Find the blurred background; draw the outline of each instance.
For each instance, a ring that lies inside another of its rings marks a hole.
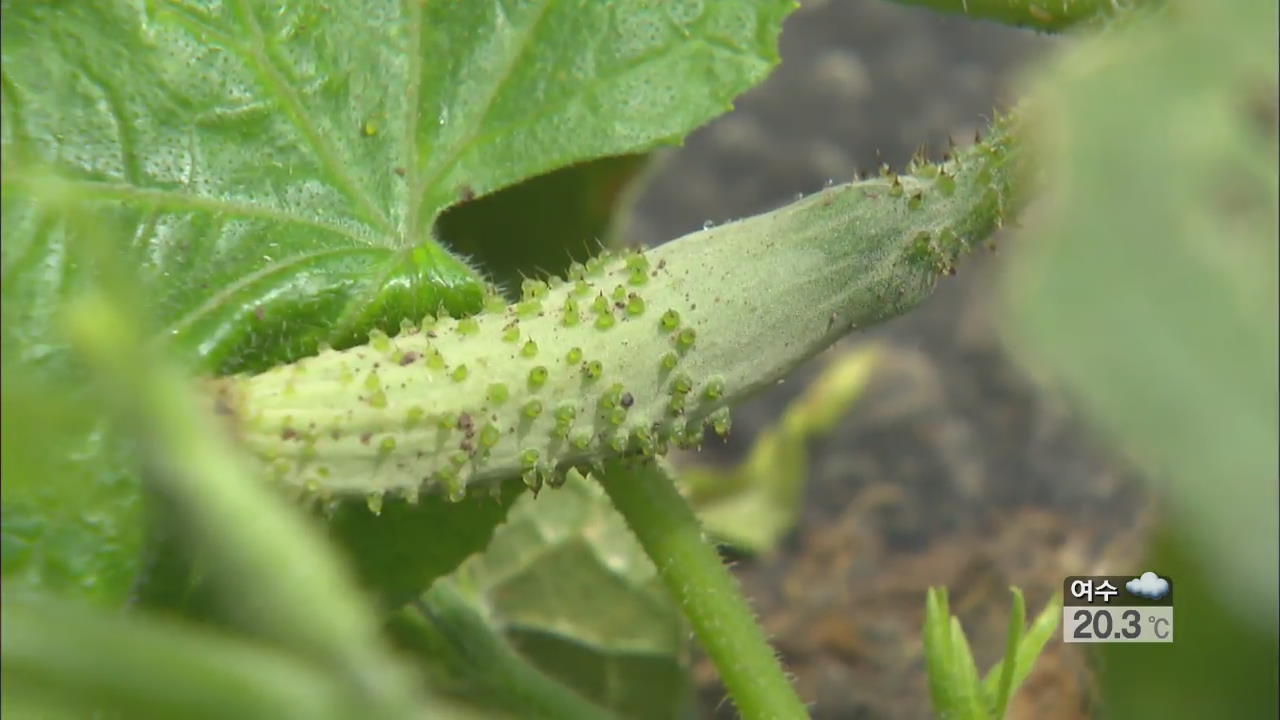
[[[946,584],[982,671],[1002,655],[1010,584],[1025,589],[1030,613],[1036,613],[1067,574],[1138,571],[1151,518],[1150,501],[1135,471],[1073,414],[1061,395],[1039,386],[1010,359],[997,334],[998,287],[1005,235],[996,239],[997,250],[972,255],[921,309],[845,340],[833,353],[881,348],[867,388],[829,434],[810,443],[810,473],[798,526],[773,553],[760,558],[738,558],[736,569],[807,700],[816,702],[818,718],[927,718],[930,710],[920,635],[925,589]],[[692,134],[684,146],[659,157],[628,218],[623,236],[631,243],[656,244],[700,228],[773,209],[795,198],[886,164],[901,170],[919,147],[936,161],[949,144],[968,145],[994,108],[1007,109],[1018,96],[1018,76],[1059,42],[1059,38],[873,0],[809,0],[786,22],[781,40],[782,63],[764,84],[740,99],[735,110]],[[1010,718],[1091,718],[1097,695],[1082,652],[1053,641],[1009,711]],[[830,358],[828,354],[736,411],[729,442],[709,441],[699,462],[741,461],[760,429],[771,424]],[[735,716],[708,660],[696,664],[704,710],[719,717]]]

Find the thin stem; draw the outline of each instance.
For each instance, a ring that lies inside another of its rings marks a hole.
[[[740,587],[713,547],[704,537],[701,526],[684,498],[680,495],[666,466],[655,462],[632,464],[622,460],[607,463],[600,482],[658,569],[659,575],[689,620],[700,643],[711,658],[744,720],[779,720],[808,717],[808,713],[790,683],[741,592]]]
[[[993,21],[1013,26],[1029,28],[1045,32],[1060,32],[1114,15],[1120,8],[1111,0],[1058,0],[1050,3],[1033,0],[893,0],[899,4],[923,6],[941,12],[962,14],[969,17]],[[1130,5],[1153,4],[1148,0],[1141,0]]]

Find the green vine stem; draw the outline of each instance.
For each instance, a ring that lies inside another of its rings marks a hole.
[[[1090,23],[1113,15],[1127,6],[1153,3],[1143,0],[1135,0],[1119,3],[1114,0],[894,0],[900,4],[922,6],[941,12],[962,14],[968,17],[984,19],[1014,26],[1049,32],[1060,32],[1077,25]]]
[[[743,596],[737,582],[707,539],[690,507],[678,491],[670,472],[661,462],[632,462],[617,460],[606,463],[599,480],[657,568],[659,575],[689,620],[697,638],[710,657],[744,720],[787,720],[809,716],[793,688]]]

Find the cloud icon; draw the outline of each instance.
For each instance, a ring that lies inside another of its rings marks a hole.
[[[1129,580],[1125,586],[1127,591],[1132,594],[1154,600],[1164,597],[1169,591],[1169,581],[1148,570],[1139,577]]]

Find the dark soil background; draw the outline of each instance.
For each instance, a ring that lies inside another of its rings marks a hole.
[[[875,343],[884,353],[870,387],[833,433],[812,445],[811,475],[800,525],[772,556],[739,561],[737,571],[817,718],[931,718],[920,637],[925,589],[946,584],[984,672],[1002,652],[1010,584],[1024,588],[1033,615],[1066,575],[1129,571],[1140,558],[1151,512],[1138,477],[1074,418],[1065,399],[1033,382],[1002,346],[999,335],[1001,253],[1014,252],[1007,234],[997,239],[998,252],[973,256],[917,311],[847,340],[835,353]],[[1012,104],[1018,74],[1060,41],[1046,36],[872,0],[809,1],[788,20],[781,39],[782,64],[764,85],[741,99],[735,111],[693,134],[684,147],[663,156],[634,208],[626,238],[650,245],[716,223],[757,213],[884,163],[900,169],[922,144],[935,159],[947,146],[948,135],[967,145],[992,111]],[[1092,716],[1093,690],[1086,654],[1055,639],[1011,708],[1010,718],[1072,718]],[[770,423],[813,375],[822,358],[736,412],[729,444],[712,443],[704,457],[726,462],[742,456],[758,429]],[[707,717],[734,717],[706,659],[695,667]]]

